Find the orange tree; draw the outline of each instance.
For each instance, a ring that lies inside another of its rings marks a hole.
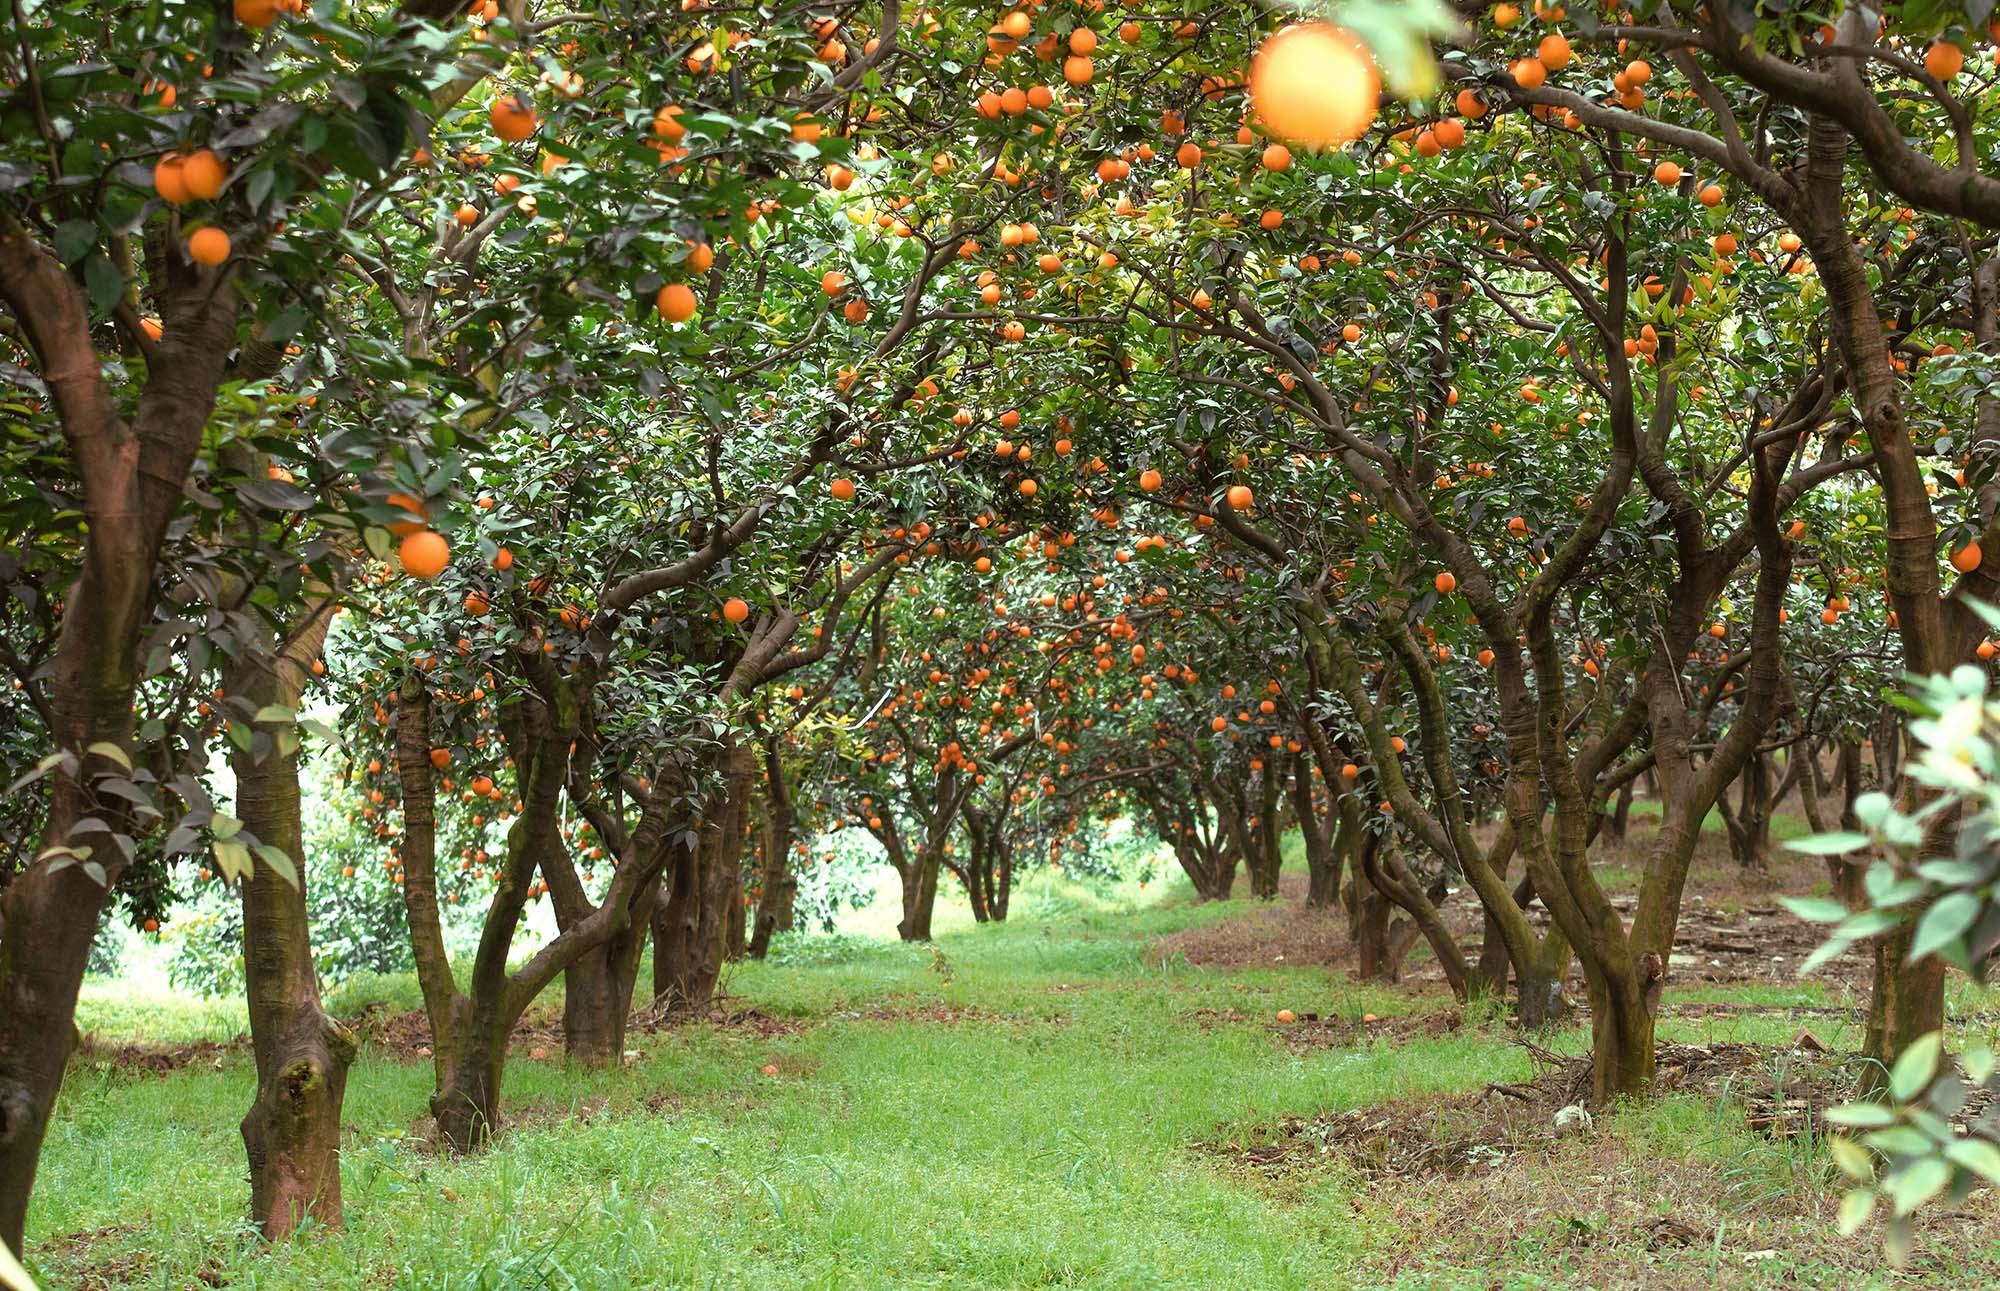
[[[1667,6],[1641,7],[1631,22],[1575,24],[1587,44],[1525,29],[1511,5],[1496,8],[1462,74],[1492,87],[1495,103],[1648,141],[1686,185],[1730,201],[1755,201],[1790,228],[1777,238],[1784,265],[1812,280],[1844,377],[1843,401],[1861,432],[1888,519],[1879,556],[1906,668],[1927,674],[1972,657],[1987,629],[1967,607],[1967,597],[1992,598],[1994,571],[1980,559],[1993,514],[1988,456],[2000,413],[1980,386],[1959,386],[1975,415],[1948,430],[1949,452],[1972,459],[1960,519],[1933,505],[1920,458],[1929,450],[1911,421],[1911,394],[1925,359],[1976,350],[1988,364],[1997,338],[1989,251],[1947,223],[1928,225],[1929,213],[1991,225],[1991,179],[1976,170],[1975,130],[1990,105],[1953,89],[1984,17],[1943,5],[1902,8],[1886,19],[1857,6],[1843,6],[1828,17],[1709,11],[1683,21]],[[1943,964],[1934,957],[1910,963],[1910,924],[1877,937],[1867,1053],[1885,1064],[1942,1020]],[[1924,294],[1888,281],[1913,261],[1926,262],[1957,304],[1941,311],[1910,308]],[[1611,91],[1586,87],[1585,77],[1612,75]],[[1956,582],[1942,573],[1940,555],[1952,553]],[[1755,121],[1777,121],[1771,130],[1747,129]]]
[[[1231,80],[1243,54],[1218,33],[1189,47],[1188,64],[1209,74],[1166,87],[1161,126],[1179,171],[1151,181],[1149,206],[1126,190],[1074,222],[1074,235],[1118,258],[1131,309],[1152,334],[1135,378],[1151,424],[1200,428],[1166,473],[1251,554],[1282,568],[1303,544],[1295,531],[1260,532],[1265,515],[1281,516],[1297,459],[1345,473],[1350,494],[1392,546],[1352,610],[1298,578],[1299,624],[1324,678],[1359,721],[1399,822],[1468,873],[1530,985],[1552,983],[1573,946],[1593,992],[1600,1093],[1644,1087],[1651,1075],[1651,1022],[1698,822],[1762,740],[1778,703],[1778,626],[1793,556],[1776,518],[1816,484],[1878,463],[1839,428],[1809,455],[1800,436],[1832,423],[1836,391],[1804,304],[1760,263],[1754,294],[1720,281],[1719,198],[1641,152],[1616,125],[1580,132],[1555,113],[1468,130],[1456,117],[1414,121],[1364,159],[1349,153],[1306,162],[1262,143]],[[1504,744],[1507,830],[1493,847],[1524,854],[1537,896],[1555,914],[1553,936],[1538,938],[1470,831],[1432,665],[1445,659],[1424,597],[1458,595],[1473,614],[1476,646],[1448,657],[1488,659]],[[1604,792],[1650,767],[1669,804],[1636,917],[1628,929],[1589,872],[1588,851]],[[1739,577],[1752,636],[1751,665],[1726,738],[1699,743],[1678,665]],[[1415,702],[1421,745],[1366,717],[1380,702],[1357,688],[1366,650],[1394,659]],[[1787,365],[1737,339],[1743,319],[1765,328],[1768,311],[1808,344],[1806,362]],[[1420,749],[1434,810],[1406,798],[1394,740]],[[1312,526],[1335,494],[1322,483],[1301,510]],[[1717,406],[1747,408],[1757,433],[1745,436]],[[1441,568],[1436,589],[1403,593],[1418,570]],[[1146,142],[1133,155],[1155,173],[1163,150]],[[1125,181],[1122,160],[1101,172],[1108,185]]]
[[[367,219],[436,102],[428,86],[451,52],[432,22],[454,8],[427,0],[360,7],[342,19],[246,1],[233,7],[101,14],[89,5],[40,6],[7,49],[6,146],[0,161],[0,289],[31,415],[61,429],[61,450],[46,465],[70,487],[88,525],[77,536],[48,656],[44,720],[56,760],[40,792],[40,846],[0,899],[0,1103],[0,1239],[17,1248],[39,1148],[67,1054],[77,984],[105,901],[136,856],[135,835],[174,804],[135,774],[157,734],[134,719],[161,557],[189,500],[183,485],[200,465],[222,468],[206,429],[228,391],[270,377],[284,346],[317,322],[318,291],[334,268],[338,244]],[[220,863],[247,862],[251,840],[213,831]],[[349,353],[356,373],[369,365],[337,330],[318,338],[329,354]],[[175,793],[205,829],[205,801]]]

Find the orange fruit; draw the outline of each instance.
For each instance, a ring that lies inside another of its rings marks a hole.
[[[656,310],[662,318],[671,323],[684,322],[694,317],[697,310],[697,300],[693,291],[686,284],[672,283],[662,287],[656,297]]]
[[[1682,177],[1682,169],[1677,163],[1670,160],[1662,160],[1655,168],[1653,175],[1655,181],[1665,186],[1677,185]]]
[[[1265,148],[1262,155],[1262,163],[1265,169],[1275,172],[1284,172],[1292,166],[1292,156],[1288,148],[1278,143],[1272,143]]]
[[[178,154],[168,154],[159,159],[154,168],[153,175],[154,186],[162,199],[173,205],[181,205],[193,199],[184,177],[185,159]]]
[[[1157,491],[1162,486],[1162,475],[1157,469],[1147,469],[1140,474],[1139,483],[1142,490],[1149,492]]]
[[[1321,147],[1340,146],[1361,135],[1375,118],[1380,92],[1380,80],[1371,58],[1357,37],[1341,27],[1322,21],[1289,25],[1263,42],[1252,58],[1249,79],[1250,101],[1254,113],[1271,132],[1292,142]]]
[[[1569,42],[1561,33],[1557,32],[1544,36],[1537,47],[1537,56],[1546,69],[1553,71],[1560,71],[1572,61],[1572,52]]]
[[[1537,58],[1522,58],[1510,65],[1509,73],[1520,87],[1527,90],[1539,88],[1546,80],[1546,68]]]
[[[496,135],[505,142],[519,142],[528,138],[535,132],[538,123],[535,111],[529,103],[517,93],[510,93],[494,101],[489,115],[490,125]]]
[[[203,148],[190,153],[181,161],[180,176],[189,195],[196,200],[213,200],[220,195],[227,178],[227,170],[216,153],[209,149]]]
[[[1450,571],[1444,571],[1437,574],[1434,579],[1434,587],[1438,593],[1447,595],[1456,590],[1456,578]]]
[[[189,257],[197,263],[207,266],[219,266],[229,258],[231,245],[228,235],[221,229],[214,226],[205,226],[192,232],[187,239],[187,250]]]
[[[1202,149],[1195,143],[1190,141],[1180,145],[1176,153],[1176,161],[1183,169],[1193,169],[1199,165],[1203,156]]]
[[[834,499],[844,502],[852,500],[856,491],[854,483],[851,479],[843,478],[837,478],[830,483],[829,490]]]
[[[271,25],[276,19],[279,7],[277,0],[233,0],[233,14],[239,25],[254,29],[262,29]]]
[[[383,500],[387,505],[414,516],[417,520],[397,520],[388,526],[388,532],[400,539],[430,527],[430,510],[421,498],[415,498],[409,494],[391,494]]]
[[[1946,41],[1940,41],[1930,46],[1923,57],[1923,64],[1926,70],[1940,81],[1948,82],[1955,78],[1963,68],[1965,59],[1964,51],[1959,45]]]
[[[1975,541],[1970,543],[1950,555],[1950,563],[1955,570],[1961,573],[1971,573],[1982,565],[1983,555],[1980,545]]]
[[[431,529],[420,529],[403,538],[398,549],[398,557],[404,571],[411,576],[427,581],[436,577],[444,570],[449,558],[449,545],[443,536]]]
[[[1251,489],[1247,486],[1238,484],[1230,487],[1226,494],[1226,501],[1231,509],[1239,511],[1247,510],[1253,505],[1254,497]]]
[[[729,598],[723,608],[723,617],[732,624],[741,624],[749,618],[750,608],[746,602],[740,598]]]
[[[1065,80],[1072,85],[1082,85],[1090,82],[1094,75],[1094,65],[1091,59],[1082,55],[1072,55],[1064,60],[1063,71]]]

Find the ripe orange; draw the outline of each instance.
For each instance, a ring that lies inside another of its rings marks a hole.
[[[427,504],[422,499],[407,493],[397,492],[388,495],[385,504],[419,518],[392,522],[387,527],[392,534],[403,537],[420,532],[428,527],[429,512]]]
[[[1513,79],[1522,89],[1531,90],[1538,88],[1546,82],[1546,67],[1537,58],[1522,58],[1510,65],[1509,72]]]
[[[1380,92],[1380,80],[1371,58],[1357,37],[1341,27],[1322,21],[1290,25],[1264,41],[1252,58],[1249,81],[1251,107],[1268,130],[1290,141],[1320,147],[1338,147],[1361,135],[1375,118]]]
[[[1677,185],[1682,177],[1682,169],[1677,163],[1670,160],[1662,160],[1655,168],[1653,175],[1655,181],[1665,186]]]
[[[1978,542],[1974,541],[1950,555],[1950,563],[1954,569],[1961,573],[1970,573],[1980,568],[1984,555]]]
[[[181,205],[193,199],[184,176],[185,159],[178,154],[167,154],[157,161],[153,171],[153,182],[156,190],[164,200],[173,205]]]
[[[1448,571],[1444,571],[1437,574],[1434,579],[1434,587],[1438,593],[1448,595],[1455,591],[1456,585],[1455,575]]]
[[[1355,764],[1350,762],[1343,765],[1340,773],[1342,778],[1350,780],[1357,779],[1360,773],[1360,768]]]
[[[1292,166],[1292,156],[1288,148],[1279,143],[1272,143],[1265,148],[1262,155],[1262,163],[1265,169],[1275,172],[1284,172]]]
[[[476,590],[467,594],[464,603],[464,607],[467,614],[473,617],[484,617],[490,610],[490,602],[484,594]]]
[[[1181,144],[1176,153],[1176,161],[1183,169],[1193,169],[1199,165],[1203,156],[1201,148],[1192,141]]]
[[[1705,206],[1713,208],[1719,205],[1723,199],[1724,193],[1720,186],[1715,184],[1710,184],[1703,187],[1698,194],[1698,200]]]
[[[672,283],[662,287],[656,297],[656,310],[662,318],[671,323],[684,322],[694,317],[697,310],[697,300],[693,291],[686,284]]]
[[[1251,489],[1247,486],[1238,484],[1230,487],[1227,492],[1226,497],[1227,504],[1234,510],[1241,511],[1247,510],[1253,505],[1254,497]]]
[[[510,93],[494,101],[489,115],[490,125],[496,135],[505,142],[519,142],[527,139],[535,132],[538,123],[535,110],[519,93]]]
[[[1157,469],[1147,469],[1140,474],[1139,483],[1142,490],[1149,492],[1157,491],[1162,486],[1162,475]]]
[[[837,500],[845,502],[853,499],[856,491],[853,480],[842,477],[833,480],[829,487],[830,494]]]
[[[190,153],[180,163],[180,177],[189,195],[196,200],[213,200],[220,195],[227,178],[227,170],[216,153],[209,149],[203,148]]]
[[[1965,59],[1964,50],[1958,45],[1948,41],[1935,42],[1926,52],[1923,61],[1924,68],[1940,81],[1948,82],[1955,78],[1963,68]]]
[[[1082,85],[1090,82],[1094,75],[1094,64],[1089,57],[1078,54],[1071,56],[1064,60],[1063,71],[1065,80],[1072,85]]]
[[[449,558],[449,545],[443,536],[431,529],[421,529],[403,538],[398,549],[399,560],[405,572],[414,577],[427,581],[436,577],[444,570]]]
[[[1479,120],[1490,110],[1487,104],[1481,100],[1475,91],[1469,87],[1460,90],[1455,97],[1454,104],[1460,115],[1471,120]]]
[[[194,231],[187,239],[188,256],[197,263],[207,266],[219,266],[229,258],[231,246],[229,237],[223,230],[214,226],[205,226]]]
[[[437,747],[429,750],[428,759],[433,767],[442,770],[451,763],[451,753],[447,748]]]
[[[233,14],[239,25],[254,29],[262,29],[271,25],[276,19],[279,7],[277,0],[233,0]]]
[[[723,617],[732,624],[740,624],[748,619],[750,612],[750,608],[746,602],[740,598],[729,598],[723,608]]]
[[[1276,1012],[1276,1021],[1281,1024],[1290,1024],[1295,1020],[1295,1016],[1292,1010],[1286,1009],[1282,1009]]]
[[[1561,33],[1557,32],[1544,36],[1537,47],[1537,55],[1542,64],[1550,71],[1560,71],[1570,63],[1573,55],[1569,42]]]

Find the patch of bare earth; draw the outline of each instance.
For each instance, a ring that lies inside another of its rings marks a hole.
[[[1855,1078],[1850,1063],[1807,1043],[1792,1049],[1725,1043],[1660,1047],[1659,1092],[1695,1096],[1713,1104],[1721,1143],[1724,1118],[1744,1126],[1752,1146],[1731,1156],[1675,1158],[1647,1145],[1639,1135],[1579,1108],[1589,1086],[1588,1059],[1564,1058],[1529,1046],[1540,1070],[1531,1081],[1234,1128],[1194,1147],[1268,1193],[1294,1197],[1325,1183],[1356,1185],[1349,1204],[1379,1221],[1383,1279],[1407,1272],[1483,1286],[1496,1263],[1514,1265],[1525,1250],[1557,1261],[1536,1270],[1552,1284],[1662,1291],[1717,1287],[1909,1285],[1968,1287],[2000,1284],[2000,1199],[1989,1189],[1955,1210],[1931,1214],[1921,1224],[1917,1258],[1903,1271],[1883,1264],[1879,1232],[1838,1239],[1835,1221],[1840,1191],[1822,1171],[1818,1153],[1791,1153],[1787,1140],[1825,1131],[1824,1110],[1848,1098]]]
[[[1277,899],[1203,926],[1184,929],[1156,940],[1153,955],[1164,961],[1183,956],[1192,965],[1230,968],[1269,967],[1275,964],[1330,965],[1350,956],[1345,914],[1337,909],[1309,909],[1304,905],[1305,876],[1289,873],[1282,875]],[[1248,896],[1247,879],[1239,875],[1235,896]]]

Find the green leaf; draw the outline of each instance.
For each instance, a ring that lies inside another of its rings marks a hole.
[[[1808,855],[1841,855],[1867,846],[1870,840],[1867,835],[1854,832],[1833,832],[1799,839],[1785,844],[1788,849]]]
[[[1865,1148],[1853,1140],[1842,1136],[1834,1136],[1828,1140],[1828,1147],[1837,1167],[1847,1176],[1858,1181],[1866,1181],[1872,1178],[1874,1173],[1875,1157]]]
[[[1927,1157],[1915,1161],[1885,1179],[1885,1187],[1891,1198],[1897,1215],[1906,1215],[1934,1197],[1948,1185],[1951,1175],[1950,1165],[1942,1157]]]
[[[1945,1157],[1953,1163],[1973,1172],[1994,1183],[2000,1184],[2000,1147],[1988,1141],[1977,1139],[1959,1139],[1944,1148]]]
[[[1839,1209],[1838,1230],[1842,1236],[1851,1236],[1865,1224],[1873,1213],[1875,1205],[1875,1193],[1866,1189],[1851,1190],[1844,1195]]]
[[[1889,1094],[1893,1100],[1903,1103],[1910,1102],[1930,1084],[1937,1074],[1942,1052],[1942,1032],[1931,1032],[1914,1041],[1895,1061],[1890,1074]]]
[[[88,745],[85,753],[101,757],[116,763],[129,773],[132,769],[132,763],[128,754],[120,745],[107,741],[98,741]]]
[[[210,823],[211,831],[216,838],[225,839],[233,838],[242,830],[242,822],[233,816],[217,812]]]
[[[1958,939],[1981,914],[1982,903],[1978,896],[1968,892],[1953,892],[1937,900],[1923,915],[1917,927],[1907,958],[1913,962],[1935,953]]]
[[[1780,904],[1807,922],[1826,923],[1837,923],[1846,918],[1849,913],[1848,909],[1842,902],[1823,898],[1780,898]]]
[[[253,720],[259,724],[274,723],[291,724],[297,720],[296,711],[282,704],[270,704],[259,709]]]
[[[112,261],[101,253],[92,253],[84,262],[84,276],[87,293],[93,315],[100,316],[109,315],[125,291],[126,281]]]
[[[251,873],[252,862],[249,848],[240,842],[231,839],[217,838],[212,841],[211,847],[219,870],[227,880],[235,881]]]
[[[299,882],[297,870],[292,858],[276,845],[260,842],[255,849],[258,856],[290,886],[297,887]]]
[[[1825,1111],[1825,1119],[1832,1124],[1858,1128],[1877,1128],[1895,1124],[1896,1117],[1892,1109],[1880,1104],[1866,1103],[1853,1103],[1836,1106]]]

